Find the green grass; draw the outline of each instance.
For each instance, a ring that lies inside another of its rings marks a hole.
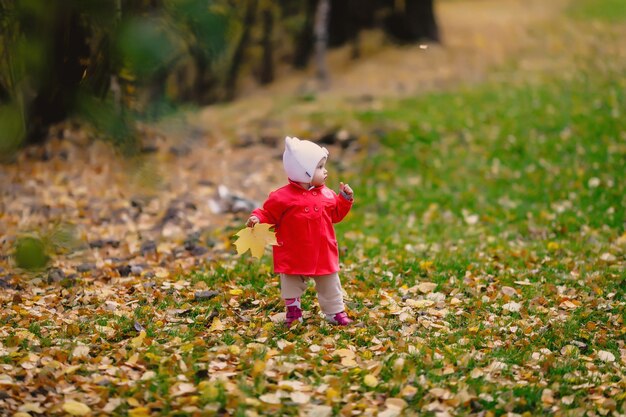
[[[8,369],[19,369],[28,356],[43,349],[56,361],[65,362],[79,342],[91,346],[90,356],[77,373],[79,378],[89,378],[88,365],[112,364],[108,396],[126,399],[115,413],[131,412],[136,402],[148,406],[154,415],[198,415],[199,411],[185,411],[184,406],[194,406],[210,415],[246,415],[246,410],[257,410],[260,414],[297,415],[300,409],[286,397],[277,406],[259,402],[261,396],[278,392],[280,381],[295,380],[311,387],[312,404],[331,406],[334,413],[383,408],[386,397],[415,392],[403,399],[422,415],[435,415],[428,407],[444,395],[459,416],[475,413],[547,415],[552,411],[542,398],[550,388],[559,407],[597,412],[597,403],[589,393],[614,398],[618,411],[624,408],[624,364],[619,355],[626,334],[624,300],[626,288],[624,233],[626,214],[626,184],[623,179],[626,162],[626,98],[625,63],[605,67],[597,63],[614,58],[598,51],[568,77],[549,76],[530,82],[494,83],[388,102],[380,110],[358,111],[351,116],[368,133],[360,144],[364,154],[351,161],[341,179],[354,187],[357,201],[349,217],[335,226],[342,250],[342,280],[350,313],[363,327],[335,328],[321,321],[312,287],[306,293],[302,306],[312,313],[304,325],[289,331],[269,319],[283,310],[278,284],[267,256],[260,260],[225,254],[176,279],[189,282],[191,291],[160,287],[132,294],[133,307],[99,311],[95,318],[85,316],[85,309],[78,305],[75,322],[30,321],[29,311],[16,307],[1,319],[9,329],[0,346],[0,362]],[[618,14],[611,1],[575,3],[574,9],[589,19],[601,5],[606,15]],[[357,367],[345,367],[335,350],[354,348]],[[185,380],[198,388],[191,396],[172,396],[172,389]],[[221,291],[209,300],[193,301],[193,291],[201,288]],[[608,364],[597,358],[600,350],[611,352],[617,360]],[[426,281],[436,284],[435,290],[423,294],[418,286]],[[63,289],[66,300],[79,295],[80,287]],[[362,383],[369,372],[379,379],[376,387]],[[235,374],[220,381],[213,378],[222,368]],[[138,340],[137,323],[146,329],[146,341]],[[520,311],[505,311],[504,304],[518,302]],[[433,302],[424,308],[411,305],[420,300]],[[147,370],[155,373],[154,378],[139,379]],[[571,404],[560,403],[563,396],[571,396]],[[588,382],[595,385],[591,390],[579,388]]]
[[[428,280],[439,284],[436,291],[466,295],[465,314],[445,318],[450,332],[419,331],[411,335],[424,343],[416,375],[425,375],[431,386],[454,387],[462,380],[476,392],[492,393],[493,398],[510,398],[513,412],[545,413],[539,380],[558,386],[556,397],[578,393],[575,387],[588,379],[589,371],[580,360],[561,359],[561,349],[577,340],[588,346],[580,355],[589,355],[599,350],[619,352],[618,338],[624,334],[624,254],[612,244],[624,233],[626,187],[623,178],[626,161],[625,133],[626,85],[623,77],[611,71],[588,72],[583,69],[568,81],[554,77],[523,84],[489,84],[459,92],[432,94],[391,103],[380,110],[361,112],[356,116],[363,125],[386,132],[371,139],[370,145],[383,144],[382,149],[357,163],[349,180],[358,198],[350,218],[336,226],[346,248],[344,279],[359,314],[375,308],[377,288],[401,300],[397,290]],[[500,290],[504,285],[519,288],[522,312],[503,314]],[[497,360],[507,365],[496,380],[472,379],[467,376],[473,367],[485,367]],[[394,316],[387,316],[380,325],[399,336],[406,327]],[[485,397],[479,400],[480,407],[501,414],[504,401],[490,401]],[[559,304],[569,297],[593,301],[568,311]],[[517,385],[521,369],[528,369],[537,364],[527,386]],[[609,309],[596,309],[609,293],[617,297]],[[617,264],[609,265],[600,259],[602,253],[617,253]],[[485,354],[462,365],[468,348]],[[586,396],[577,394],[569,408],[585,404]],[[456,372],[440,374],[445,363],[457,364]],[[542,359],[532,359],[543,348],[552,353]],[[438,361],[432,352],[449,348]],[[392,371],[380,373],[384,381],[392,380]],[[515,282],[528,280],[529,286],[520,286]],[[463,413],[473,411],[469,406],[461,408]],[[432,264],[427,268],[420,267],[426,260]]]
[[[569,11],[571,15],[581,19],[598,19],[613,22],[622,22],[626,21],[626,6],[623,0],[577,0],[572,2]]]

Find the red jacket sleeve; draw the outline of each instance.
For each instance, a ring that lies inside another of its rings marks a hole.
[[[332,213],[332,222],[337,223],[343,220],[350,210],[353,204],[353,200],[348,200],[344,197],[340,195],[336,195],[335,200],[336,200],[336,204],[335,208]]]
[[[272,192],[261,208],[254,209],[251,214],[258,217],[261,223],[265,223],[274,225],[278,224],[286,208],[285,205],[277,195],[276,192]]]

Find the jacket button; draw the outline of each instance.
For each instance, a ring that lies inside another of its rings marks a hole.
[[[305,207],[304,211],[307,212],[309,212],[309,207]]]
[[[312,195],[315,196],[317,195],[317,192],[312,192]]]
[[[306,195],[306,192],[302,192],[302,195]]]
[[[314,209],[316,212],[320,210],[319,209],[316,205],[316,207],[314,207]]]

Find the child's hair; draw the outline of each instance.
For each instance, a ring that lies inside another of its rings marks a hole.
[[[307,183],[311,182],[313,175],[318,164],[323,158],[328,157],[329,153],[327,149],[309,141],[287,136],[285,139],[285,150],[283,154],[283,163],[285,171],[289,179],[298,182]]]

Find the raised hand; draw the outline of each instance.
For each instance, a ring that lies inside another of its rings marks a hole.
[[[348,184],[344,184],[343,182],[340,182],[340,191],[344,192],[346,195],[352,199],[354,194],[353,190],[352,189]]]

